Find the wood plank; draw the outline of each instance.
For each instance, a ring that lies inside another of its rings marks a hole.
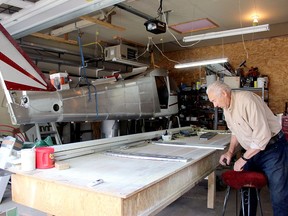
[[[54,36],[46,34],[40,33],[32,33],[31,35],[35,37],[41,38],[43,39],[52,40],[57,42],[70,44],[73,45],[77,45],[78,43],[77,41],[73,40],[68,40],[64,38]]]
[[[118,31],[124,31],[127,30],[123,27],[111,24],[112,23],[105,22],[93,17],[85,16],[83,16],[79,17],[83,20],[84,20],[100,25],[106,28]]]
[[[207,204],[207,208],[214,209],[215,205],[216,191],[216,176],[215,171],[211,173],[208,177],[208,189]]]
[[[47,181],[22,175],[12,175],[12,195],[13,201],[39,210],[52,215],[61,216],[85,216],[90,215],[97,216],[101,216],[105,215],[110,216],[122,215],[122,198],[105,195],[100,193],[96,193],[90,190],[81,189],[76,187],[59,184],[49,181]]]
[[[117,41],[122,42],[128,44],[137,46],[141,47],[145,47],[147,45],[145,45],[132,41],[119,36],[114,36],[113,39],[115,40],[119,40]]]

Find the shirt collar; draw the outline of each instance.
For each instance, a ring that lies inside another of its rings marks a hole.
[[[234,104],[235,92],[231,91],[230,105],[229,106],[227,109],[230,113],[233,109],[234,108]]]

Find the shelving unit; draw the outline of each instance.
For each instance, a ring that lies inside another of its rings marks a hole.
[[[185,126],[194,125],[208,128],[209,129],[218,129],[221,125],[221,129],[226,129],[226,125],[223,119],[223,114],[222,110],[218,108],[214,108],[212,103],[210,102],[206,93],[206,88],[201,88],[198,90],[189,90],[187,91],[183,90],[179,92],[178,97],[179,110],[179,114],[181,125]]]
[[[199,125],[198,124],[198,116],[197,111],[198,103],[197,105],[198,97],[198,90],[181,90],[178,94],[178,105],[180,121],[182,126],[187,126],[191,124]]]
[[[181,125],[184,126],[194,125],[208,128],[209,129],[223,129],[223,130],[227,129],[226,123],[224,119],[223,110],[220,108],[215,108],[211,102],[210,102],[206,93],[206,88],[201,88],[198,90],[181,90],[178,94],[179,114]],[[268,104],[269,98],[269,93],[268,89],[262,88],[255,88],[246,87],[242,88],[235,88],[231,90],[236,91],[242,90],[248,91],[252,91],[257,94]]]
[[[242,88],[234,88],[231,90],[235,91],[239,90],[243,91],[243,90],[247,91],[251,91],[257,94],[258,95],[268,104],[269,100],[269,92],[268,88],[263,88],[265,87],[259,88],[248,87],[244,87]]]

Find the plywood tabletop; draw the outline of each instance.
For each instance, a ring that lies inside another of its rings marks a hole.
[[[124,147],[116,149],[124,152],[160,154],[164,155],[179,156],[192,159],[188,162],[180,162],[168,161],[150,160],[136,159],[119,157],[106,155],[102,152],[92,154],[65,160],[70,166],[70,168],[65,170],[57,170],[56,168],[46,169],[39,169],[29,172],[22,172],[18,170],[14,170],[17,174],[28,175],[31,177],[39,178],[48,181],[56,182],[62,184],[69,185],[83,189],[123,198],[126,198],[164,179],[168,176],[194,163],[217,150],[214,149],[192,148],[184,148],[180,146],[169,146],[155,145],[151,143],[145,143],[125,149]],[[98,179],[102,179],[104,182],[93,187],[88,184]],[[212,142],[219,142],[223,143],[225,135],[220,137]],[[198,137],[186,139],[190,142],[194,142]],[[208,141],[201,141],[202,143]]]

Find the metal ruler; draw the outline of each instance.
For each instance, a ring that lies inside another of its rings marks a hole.
[[[128,158],[140,159],[157,160],[166,161],[183,162],[187,162],[192,160],[191,158],[187,158],[179,156],[163,155],[159,154],[141,153],[136,153],[119,151],[115,151],[109,150],[110,151],[105,151],[104,154],[111,156],[123,157]]]

